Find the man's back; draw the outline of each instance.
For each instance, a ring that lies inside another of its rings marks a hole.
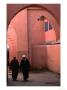
[[[17,59],[13,59],[10,64],[10,66],[12,70],[16,70],[19,69],[19,63]]]
[[[21,70],[28,70],[30,68],[30,64],[27,58],[23,58],[21,61],[20,66]]]

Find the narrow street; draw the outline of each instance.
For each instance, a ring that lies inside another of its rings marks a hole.
[[[32,72],[30,73],[28,81],[26,82],[23,81],[23,77],[22,73],[20,73],[18,74],[17,81],[13,81],[11,75],[11,73],[8,74],[8,80],[7,85],[10,86],[60,86],[60,75],[57,74],[49,71],[46,71],[42,72],[36,72],[38,73]]]

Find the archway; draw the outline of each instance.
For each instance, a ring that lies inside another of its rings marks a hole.
[[[16,38],[13,39],[16,39],[16,43],[15,44],[17,45],[16,54],[18,59],[20,59],[22,54],[25,53],[27,56],[30,55],[31,51],[31,46],[35,44],[39,44],[43,42],[44,40],[45,42],[43,32],[41,32],[43,28],[40,24],[41,24],[41,23],[37,21],[38,17],[42,15],[46,16],[46,18],[47,18],[50,23],[51,21],[51,23],[53,26],[56,32],[56,34],[59,29],[59,26],[56,19],[52,14],[51,12],[50,12],[46,9],[40,6],[35,5],[37,6],[32,5],[34,6],[29,6],[25,8],[20,10],[21,11],[17,13],[11,21],[8,28],[8,32],[9,32],[9,28],[12,27],[13,31],[14,33],[15,31],[16,36],[15,34]],[[37,34],[34,32],[35,30],[36,30],[36,31],[39,35],[38,37]],[[14,56],[12,54],[12,56],[10,58]],[[40,30],[40,32],[38,31],[37,30]],[[58,39],[58,37],[55,38]],[[35,33],[35,38],[34,36]],[[57,34],[55,35],[58,36]],[[40,9],[40,13],[39,11]],[[37,13],[38,11],[38,15]],[[31,30],[32,29],[34,30]]]

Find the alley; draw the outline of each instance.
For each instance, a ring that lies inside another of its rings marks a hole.
[[[43,72],[36,72],[38,73],[34,72],[32,72],[31,71],[30,76],[27,82],[25,82],[23,81],[23,77],[22,73],[19,73],[17,79],[17,81],[13,81],[11,77],[11,73],[9,73],[8,78],[8,80],[7,85],[10,86],[60,86],[60,76],[57,74],[49,71],[45,71]]]

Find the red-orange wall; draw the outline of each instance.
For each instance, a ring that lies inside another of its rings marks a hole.
[[[56,34],[54,29],[51,30],[47,31],[49,32],[45,32],[44,37],[45,37],[45,41],[56,41]]]
[[[14,28],[10,27],[8,30],[7,36],[8,35],[7,39],[7,43],[9,47],[9,54],[10,58],[9,56],[10,61],[14,56],[17,56],[17,36]]]
[[[54,14],[57,19],[57,20],[60,25],[60,4],[7,4],[7,26],[8,26],[10,22],[14,15],[16,15],[16,14],[19,10],[29,6],[39,6],[43,7],[47,9]]]
[[[12,52],[15,50],[14,56],[15,55],[17,55],[17,58],[19,58],[19,61],[21,57],[24,53],[28,55],[28,51],[30,48],[31,52],[31,61],[32,67],[37,68],[46,68],[48,66],[49,69],[55,72],[58,72],[59,74],[60,68],[60,60],[59,62],[60,58],[59,59],[60,55],[60,51],[57,45],[56,46],[51,45],[45,46],[47,45],[38,45],[41,44],[43,42],[45,42],[45,36],[44,32],[46,32],[41,28],[43,28],[42,25],[43,22],[37,21],[37,20],[41,14],[42,14],[46,15],[49,21],[54,25],[54,29],[57,30],[58,30],[58,26],[59,27],[55,19],[49,12],[45,11],[44,12],[40,11],[42,13],[37,12],[39,13],[35,13],[38,11],[31,11],[30,13],[29,9],[27,12],[27,9],[23,9],[25,10],[20,11],[12,20],[9,26],[8,31],[9,33],[10,27],[14,30],[15,30],[15,33],[16,37],[14,36],[13,32],[10,31],[9,35],[12,34],[14,39],[18,40],[17,41],[15,44],[17,45],[17,51],[15,48],[13,49],[10,39],[9,38],[10,45],[8,42],[9,46],[9,47],[11,51]],[[47,35],[46,38],[47,36],[49,40],[50,36],[52,39],[52,36],[55,41],[56,35],[57,34],[50,35],[50,33],[45,34]],[[52,64],[50,60],[54,60],[52,62]],[[11,57],[14,54],[12,53]],[[55,54],[58,53],[57,55]],[[37,45],[39,46],[36,46]]]
[[[13,33],[10,31],[9,32],[10,28],[10,27],[14,29],[16,34],[17,44],[16,42],[17,46],[17,52],[16,50],[17,54],[17,56],[16,53],[14,54],[18,57],[16,58],[20,58],[22,55],[24,53],[28,55],[28,44],[27,31],[27,9],[25,9],[23,10],[16,15],[12,20],[9,26],[8,31],[8,35],[11,36],[9,35]],[[10,49],[9,50],[12,48],[12,46],[11,48],[9,44]],[[11,54],[10,58],[12,56]],[[13,36],[13,38],[14,38],[14,37]],[[10,42],[10,41],[9,40],[9,42]],[[13,49],[13,51],[14,51],[14,50]],[[13,53],[12,52],[12,54],[13,54]]]
[[[22,9],[24,9],[26,7],[32,6],[30,7],[34,6],[37,7],[35,6],[39,7],[43,7],[42,8],[47,10],[54,16],[56,20],[59,25],[59,29],[57,26],[58,25],[54,25],[55,28],[58,28],[54,31],[56,31],[57,39],[56,37],[57,41],[60,37],[60,4],[7,4],[7,28],[9,24],[12,19],[16,14],[18,12]]]
[[[55,19],[48,11],[44,10],[41,8],[36,8],[36,7],[32,9],[31,6],[29,10],[28,8],[28,27],[29,39],[29,43],[32,45],[40,44],[46,41],[53,41],[51,40],[56,41],[56,37],[57,38],[55,30],[57,31],[58,27],[57,23]],[[53,29],[49,31],[45,32],[45,23],[42,21],[38,21],[38,18],[41,16],[44,15],[46,17],[50,24],[51,22]],[[56,27],[55,28],[55,26],[56,26]]]
[[[31,63],[33,68],[42,69],[43,68],[47,68],[47,59],[46,46],[44,45],[34,45],[32,48],[32,59]]]
[[[19,59],[24,52],[27,56],[28,55],[28,51],[32,52],[30,50],[31,50],[31,46],[33,45],[40,44],[44,42],[45,42],[45,39],[47,42],[48,39],[53,40],[51,39],[56,40],[56,34],[52,31],[46,33],[45,32],[43,23],[45,22],[41,21],[38,21],[38,18],[42,15],[46,16],[46,17],[49,21],[51,23],[54,25],[57,25],[57,23],[53,16],[47,11],[42,9],[42,8],[33,7],[32,9],[31,7],[26,9],[25,9],[19,12],[11,21],[8,28],[9,31],[10,27],[14,29],[16,34],[17,44],[17,55],[16,55]],[[51,32],[52,34],[49,33]],[[55,29],[57,29],[56,27]],[[11,31],[10,32],[11,34]],[[29,48],[29,51],[28,49]]]
[[[39,69],[43,68],[47,68],[52,71],[55,72],[60,73],[60,44],[55,44],[57,45],[37,45],[32,48],[32,67],[35,68],[41,68]]]
[[[48,56],[47,60],[48,68],[49,69],[55,72],[60,73],[60,44],[55,44],[57,45],[47,45],[47,58]]]

